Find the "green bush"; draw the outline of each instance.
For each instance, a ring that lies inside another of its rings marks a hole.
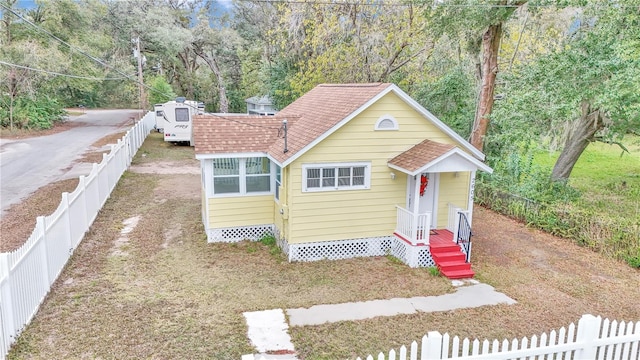
[[[638,268],[640,269],[640,251],[639,254],[636,256],[628,256],[626,259],[627,262],[631,267]]]
[[[55,99],[45,95],[46,96],[28,97],[24,97],[16,99],[13,105],[13,126],[17,128],[34,129],[48,129],[53,127],[54,123],[64,119],[65,111],[59,102]],[[8,128],[11,124],[8,98],[4,97],[1,102],[5,105],[0,110],[0,125]]]
[[[269,234],[267,233],[261,237],[259,241],[264,245],[270,247],[276,246],[277,244],[276,238],[271,234]]]
[[[578,209],[562,202],[550,203],[543,203],[517,195],[508,193],[490,184],[479,182],[476,186],[476,200],[479,204],[554,235],[574,240],[577,244],[587,247],[604,255],[613,258],[626,261],[631,267],[636,267],[640,261],[640,244],[637,240],[640,236],[640,228],[629,218],[599,215],[592,211]]]

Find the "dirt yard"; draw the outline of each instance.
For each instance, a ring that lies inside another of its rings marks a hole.
[[[388,257],[305,263],[290,263],[261,243],[207,244],[201,221],[200,202],[200,178],[192,147],[170,147],[153,133],[138,153],[131,168],[123,177],[32,322],[23,333],[10,353],[10,359],[92,358],[209,359],[237,359],[253,350],[248,341],[242,312],[281,308],[308,307],[317,304],[442,294],[453,291],[450,282],[423,269],[410,269]],[[300,359],[345,359],[380,352],[421,338],[426,332],[435,330],[465,337],[508,338],[527,336],[563,326],[578,320],[582,314],[589,313],[620,320],[640,320],[640,272],[562,239],[547,235],[480,207],[474,211],[472,264],[478,279],[518,301],[516,305],[502,305],[435,313],[379,318],[289,329]],[[61,190],[74,184],[54,184],[12,209],[11,216],[27,218],[48,206],[57,205]],[[2,232],[19,240],[32,225],[6,227],[3,218]]]

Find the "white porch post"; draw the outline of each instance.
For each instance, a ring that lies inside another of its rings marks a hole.
[[[472,225],[473,209],[474,201],[475,187],[476,171],[474,170],[475,171],[471,171],[470,177],[469,192],[468,207],[467,205],[468,213],[468,219],[469,224],[470,228]]]
[[[420,182],[416,177],[420,175],[414,175],[414,187],[413,191],[414,193],[413,198],[414,200],[412,204],[412,209],[409,210],[412,212],[413,219],[411,233],[412,238],[411,239],[412,244],[416,244],[418,239],[417,240],[418,230],[418,217],[420,197],[419,191],[420,187]]]

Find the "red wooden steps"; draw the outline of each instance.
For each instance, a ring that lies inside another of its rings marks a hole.
[[[436,237],[431,237],[429,242],[431,254],[436,265],[443,275],[450,279],[472,278],[475,274],[471,268],[471,264],[465,262],[466,257],[457,244],[453,243],[452,238],[449,240]]]

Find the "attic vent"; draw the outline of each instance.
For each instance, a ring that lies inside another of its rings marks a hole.
[[[398,130],[399,128],[397,121],[392,117],[388,115],[384,115],[378,119],[375,125],[375,130]]]

